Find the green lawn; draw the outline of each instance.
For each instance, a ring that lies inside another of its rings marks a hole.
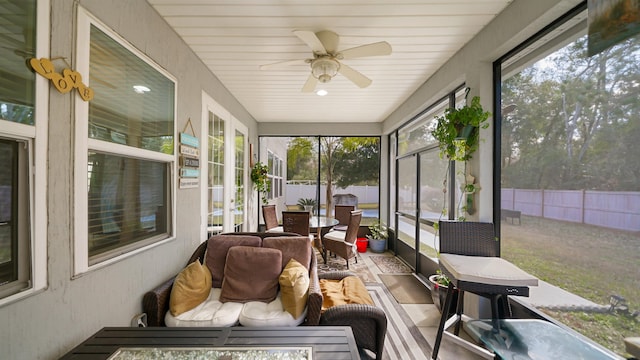
[[[509,222],[502,222],[501,231],[502,256],[528,272],[543,280],[601,305],[608,305],[610,296],[614,294],[622,296],[626,299],[630,312],[640,309],[640,233],[630,232],[527,216],[522,216],[522,225],[513,225]],[[550,311],[544,310],[552,317],[563,322],[588,337],[619,354],[624,356],[624,337],[640,335],[640,318],[635,318],[623,313],[599,313]]]

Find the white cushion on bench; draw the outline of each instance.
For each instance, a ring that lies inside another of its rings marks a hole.
[[[517,267],[513,264],[499,257],[470,256],[444,253],[440,253],[440,265],[448,270],[457,281],[462,281],[493,285],[514,286],[538,286],[538,279]]]
[[[221,288],[212,288],[208,298],[203,302],[194,308],[175,317],[168,310],[165,316],[165,322],[167,326],[172,327],[225,327],[234,326],[238,324],[240,316],[244,303],[231,302],[221,303],[219,300],[221,292]]]
[[[242,326],[253,327],[278,326],[278,327],[299,326],[304,320],[307,313],[307,308],[305,308],[301,315],[297,319],[284,309],[281,299],[281,295],[279,292],[276,299],[269,303],[259,302],[254,301],[245,303],[240,315],[239,321]]]
[[[268,303],[254,301],[245,303],[231,302],[221,303],[219,300],[221,292],[221,288],[212,288],[208,298],[203,302],[194,308],[175,317],[168,310],[165,316],[165,324],[169,327],[228,327],[237,325],[258,327],[273,326],[297,326],[304,322],[307,314],[307,307],[297,319],[283,308],[280,291],[275,300]]]

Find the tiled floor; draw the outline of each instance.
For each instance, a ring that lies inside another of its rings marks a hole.
[[[435,340],[440,319],[440,313],[434,304],[401,304],[404,309],[430,345],[433,347]],[[484,358],[467,350],[449,341],[445,338],[443,338],[439,352],[438,358],[442,360],[477,360]],[[361,258],[364,259],[370,271],[377,277],[381,272],[379,268],[367,257],[373,253],[368,252],[364,253],[360,253]],[[425,354],[427,358],[431,359],[431,354]],[[378,277],[378,282],[381,282]]]

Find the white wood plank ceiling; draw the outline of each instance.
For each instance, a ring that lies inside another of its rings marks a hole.
[[[260,122],[381,122],[401,104],[443,64],[513,0],[315,0],[148,0],[247,110]],[[326,84],[318,83],[316,89],[326,89],[329,93],[325,97],[301,90],[311,71],[309,64],[302,63],[263,70],[258,66],[287,60],[313,58],[312,49],[293,33],[294,30],[318,31],[331,30],[339,35],[338,51],[370,43],[385,41],[392,46],[392,55],[346,59],[341,61],[372,80],[371,86],[360,88],[339,73]]]

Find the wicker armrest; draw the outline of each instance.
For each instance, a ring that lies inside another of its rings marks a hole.
[[[173,283],[175,278],[172,278],[154,289],[151,290],[146,293],[143,298],[143,310],[147,315],[147,326],[165,326],[164,319],[166,313],[169,309],[170,296]]]
[[[341,280],[346,277],[349,276],[357,276],[356,274],[350,271],[329,271],[331,272],[326,272],[318,275],[319,279],[337,280]]]
[[[387,319],[383,310],[373,305],[359,304],[349,304],[331,307],[322,314],[320,321],[320,325],[342,326],[351,326],[358,347],[364,348],[373,351],[376,355],[376,359],[382,359],[382,355],[387,326]]]
[[[307,318],[304,325],[315,326],[319,324],[323,299],[322,294],[320,287],[316,262],[317,262],[316,257],[312,256],[310,271],[309,292],[307,305],[308,307],[307,314]]]

